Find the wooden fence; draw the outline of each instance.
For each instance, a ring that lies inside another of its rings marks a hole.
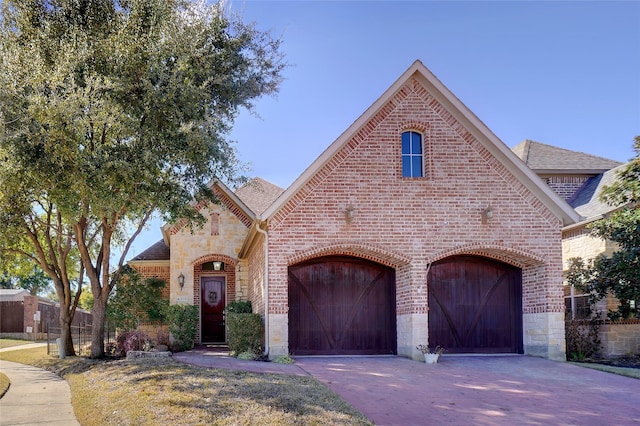
[[[50,325],[59,328],[59,320],[60,308],[57,303],[50,301],[44,300],[36,296],[24,296],[23,301],[4,301],[0,302],[0,336],[9,336],[30,339],[28,338],[38,339],[43,338],[48,331]],[[91,313],[77,308],[72,324],[75,326],[82,324],[92,323],[92,317]],[[36,312],[39,312],[39,321],[36,321]]]

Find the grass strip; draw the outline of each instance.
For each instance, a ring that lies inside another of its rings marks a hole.
[[[20,339],[6,338],[0,338],[0,349],[21,345],[30,344],[35,342],[33,341]]]
[[[574,362],[570,362],[570,364],[582,367],[589,368],[605,372],[624,376],[637,379],[640,379],[640,369],[638,368],[619,367],[606,365],[602,364],[592,363]]]

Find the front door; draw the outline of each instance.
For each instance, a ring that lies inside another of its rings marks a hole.
[[[226,342],[224,315],[223,311],[226,305],[225,290],[225,277],[203,277],[201,281],[201,307],[202,343],[222,342]]]

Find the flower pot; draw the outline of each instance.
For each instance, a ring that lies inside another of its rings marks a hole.
[[[425,363],[429,364],[433,364],[437,363],[440,355],[435,353],[424,353]]]

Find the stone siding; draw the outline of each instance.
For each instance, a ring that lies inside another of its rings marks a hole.
[[[608,322],[601,326],[600,331],[600,337],[603,348],[603,353],[608,356],[613,355],[640,354],[640,320],[625,320],[613,323]]]
[[[605,239],[594,237],[590,235],[590,231],[584,226],[563,232],[562,248],[563,264],[563,269],[566,270],[569,266],[569,259],[579,257],[585,259],[592,259],[600,254],[611,255],[616,247],[614,243]]]

